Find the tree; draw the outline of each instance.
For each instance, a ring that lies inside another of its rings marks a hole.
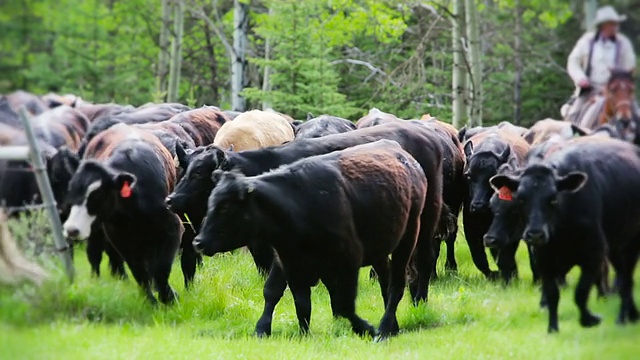
[[[465,7],[467,39],[469,44],[468,49],[469,76],[471,83],[469,84],[470,94],[469,120],[471,125],[483,125],[482,112],[483,103],[482,94],[482,61],[480,49],[480,40],[479,27],[477,19],[477,8],[474,0],[465,0]]]
[[[231,78],[232,98],[232,110],[237,111],[245,111],[245,101],[241,94],[245,86],[245,77],[247,38],[249,16],[248,11],[248,5],[238,0],[234,0],[234,19],[233,42],[233,49]]]
[[[162,0],[161,9],[162,7],[161,27],[160,31],[159,44],[160,50],[157,68],[158,86],[158,91],[164,99],[166,95],[167,89],[167,76],[169,72],[170,55],[169,48],[169,39],[171,31],[170,27],[171,15],[171,0]]]
[[[593,23],[595,19],[595,14],[597,10],[598,4],[597,0],[583,0],[584,4],[584,26],[585,30],[590,30],[594,28]]]
[[[464,31],[465,27],[464,14],[464,0],[453,0],[452,23],[452,40],[453,62],[452,89],[453,87],[452,98],[452,106],[453,118],[452,123],[458,129],[464,121],[464,118],[467,114],[466,98],[467,92],[466,76],[467,72],[467,67],[465,63],[464,45]]]
[[[167,98],[167,102],[177,102],[179,97],[179,92],[182,57],[182,47],[184,24],[184,0],[174,0],[174,32],[171,43],[171,58],[170,65],[169,82]]]

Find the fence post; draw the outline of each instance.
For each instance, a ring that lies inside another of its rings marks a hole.
[[[53,229],[53,236],[56,248],[64,264],[65,270],[70,282],[73,282],[75,273],[70,251],[70,247],[63,235],[62,230],[62,225],[57,211],[56,204],[48,177],[33,130],[29,121],[25,108],[23,106],[19,112],[30,146],[30,158],[39,189],[42,196],[43,203],[48,213]]]

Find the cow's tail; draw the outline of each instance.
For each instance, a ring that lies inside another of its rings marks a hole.
[[[25,258],[23,254],[18,249],[14,240],[9,231],[4,213],[0,213],[0,282],[8,284],[16,284],[25,279],[29,280],[38,285],[39,285],[49,276],[41,267]]]
[[[436,238],[442,240],[447,239],[450,235],[456,231],[457,217],[446,204],[443,204],[438,225],[436,232]]]

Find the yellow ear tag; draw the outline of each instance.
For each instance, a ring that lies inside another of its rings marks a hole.
[[[174,159],[173,157],[175,167],[178,168],[180,167],[180,163],[178,157],[176,156],[178,155],[174,156]]]

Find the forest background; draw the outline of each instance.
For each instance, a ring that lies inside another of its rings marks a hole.
[[[505,120],[525,126],[545,117],[559,118],[559,108],[570,96],[574,86],[565,72],[567,54],[592,21],[596,6],[610,4],[629,18],[620,28],[640,50],[640,0],[617,0],[606,4],[591,0],[444,0],[440,1],[330,0],[212,0],[87,0],[11,0],[0,3],[0,94],[20,89],[40,94],[51,92],[76,94],[89,101],[141,105],[148,102],[177,101],[193,106],[216,105],[224,109],[273,108],[299,119],[326,113],[355,120],[374,107],[408,119],[427,113],[460,126],[466,123],[489,125]]]

